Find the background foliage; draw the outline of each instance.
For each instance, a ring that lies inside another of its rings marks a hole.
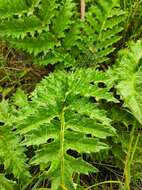
[[[82,1],[66,0],[54,0],[50,1],[42,0],[0,0],[0,118],[0,190],[37,190],[54,189],[71,190],[75,189],[112,190],[140,190],[142,185],[142,153],[141,149],[142,143],[141,127],[142,123],[142,42],[141,38],[142,30],[141,26],[142,20],[142,0],[100,0],[96,1],[90,0]]]

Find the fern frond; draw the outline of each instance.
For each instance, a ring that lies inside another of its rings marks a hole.
[[[4,12],[0,22],[0,37],[8,42],[15,48],[21,49],[27,52],[32,55],[35,63],[43,65],[54,64],[58,63],[60,67],[61,63],[64,67],[68,67],[81,64],[86,61],[83,61],[84,57],[88,58],[86,64],[100,63],[108,60],[108,55],[112,53],[115,49],[114,44],[118,42],[122,38],[119,34],[123,29],[121,25],[124,19],[124,11],[121,10],[119,4],[116,0],[110,0],[106,2],[105,0],[100,0],[90,7],[88,7],[88,12],[86,12],[86,19],[82,23],[79,17],[77,10],[77,4],[72,0],[62,0],[60,3],[56,0],[51,1],[41,0],[27,1],[23,1],[24,4],[17,5],[20,0],[15,0],[18,2],[14,4],[16,5],[2,3],[1,6],[5,10],[5,4],[8,10],[14,9],[10,12],[9,12],[7,18]],[[19,12],[17,12],[18,6],[21,6],[21,10],[19,7]]]
[[[120,3],[122,7],[127,13],[126,18],[124,24],[125,28],[124,29],[123,35],[124,41],[128,40],[129,39],[133,39],[135,40],[140,38],[141,37],[142,29],[141,24],[142,24],[141,20],[142,22],[142,16],[141,12],[142,6],[142,1],[140,0],[135,0],[137,1],[133,0],[127,0],[123,1],[121,0]]]
[[[0,0],[0,17],[3,18],[10,18],[14,16],[20,17],[25,14],[30,15],[32,15],[36,7],[38,7],[41,1],[42,0],[27,0],[29,1],[23,0],[10,0],[12,1],[6,0],[4,1]]]
[[[3,13],[3,17],[1,17],[0,24],[0,38],[1,38],[9,42],[14,48],[21,49],[27,52],[32,55],[36,63],[45,65],[50,64],[60,63],[61,62],[66,64],[64,65],[68,65],[75,61],[75,59],[71,57],[69,52],[71,48],[75,43],[78,38],[79,30],[78,22],[74,25],[75,21],[71,18],[76,14],[74,10],[75,4],[73,0],[67,1],[63,0],[59,3],[57,0],[52,1],[38,0],[30,1],[32,0],[22,2],[26,4],[17,5],[19,0],[14,4],[1,4],[2,9],[13,9],[13,11],[9,12],[7,16]],[[19,9],[19,13],[17,11],[19,5],[24,10]],[[65,38],[64,42],[62,42],[63,38]],[[69,35],[68,34],[68,30],[70,30]],[[27,7],[24,9],[24,5]],[[66,45],[70,45],[67,48]]]
[[[136,117],[138,121],[142,124],[142,96],[141,92],[142,80],[142,41],[140,40],[135,43],[133,42],[129,43],[129,44],[128,48],[121,51],[120,52],[117,65],[115,66],[118,68],[115,68],[115,75],[119,77],[117,79],[118,83],[117,88],[125,103],[126,107],[127,107],[131,110],[132,114]]]
[[[100,0],[90,7],[88,7],[88,11],[86,14],[86,18],[83,23],[79,19],[78,14],[76,10],[76,5],[73,0],[65,1],[67,0],[62,0],[60,4],[56,0],[49,2],[42,0],[36,0],[32,2],[30,0],[28,4],[29,9],[23,15],[23,12],[17,14],[12,12],[10,18],[1,19],[0,28],[0,37],[6,40],[14,47],[26,51],[30,54],[32,54],[35,63],[43,65],[54,64],[58,63],[64,65],[64,67],[68,67],[85,63],[86,64],[94,64],[103,62],[109,60],[108,56],[115,50],[114,44],[118,42],[122,37],[118,34],[124,29],[121,25],[124,19],[124,11],[121,10],[118,2],[110,0],[106,2],[105,0]],[[87,56],[87,61],[83,59]]]
[[[25,0],[9,0],[11,1],[7,0],[3,1],[4,0],[0,0],[0,17],[8,17],[12,15],[12,14],[15,15],[21,13],[23,11],[28,9],[28,5],[27,5]]]
[[[26,182],[30,176],[26,163],[25,149],[24,148],[21,144],[20,146],[20,141],[19,137],[14,133],[10,127],[6,126],[1,126],[0,131],[0,156],[2,163],[3,165],[4,163],[5,170],[10,173],[13,173],[16,178],[21,180],[22,183]]]
[[[31,54],[35,55],[35,56],[42,52],[46,53],[49,52],[54,49],[55,46],[59,46],[60,44],[54,35],[48,32],[47,33],[43,33],[37,37],[27,37],[23,39],[9,39],[9,41],[14,47],[18,49],[22,49],[26,51]]]
[[[124,29],[121,25],[124,19],[124,11],[121,10],[119,4],[117,0],[110,0],[106,1],[104,0],[100,0],[95,4],[97,5],[92,5],[89,9],[86,16],[86,19],[88,23],[86,26],[86,32],[88,35],[88,40],[86,37],[86,39],[90,45],[90,51],[95,54],[94,56],[94,60],[99,63],[103,62],[107,60],[108,60],[108,55],[114,51],[115,49],[114,44],[120,40],[121,38],[122,37],[118,34]]]
[[[19,19],[10,19],[1,24],[0,29],[0,36],[5,36],[9,37],[11,36],[13,38],[20,38],[20,37],[24,38],[27,34],[28,33],[32,34],[33,36],[35,32],[36,31],[41,30],[42,32],[42,25],[40,21],[37,17],[33,16],[31,16],[31,17]]]
[[[77,21],[73,23],[70,27],[70,30],[65,34],[65,38],[63,40],[63,44],[64,48],[69,49],[73,46],[78,45],[78,40],[80,40],[80,36],[82,24],[79,19],[78,21],[77,19]]]
[[[60,45],[59,43],[59,49],[58,47],[54,50],[48,51],[50,52],[45,55],[39,57],[39,56],[33,58],[34,63],[41,65],[46,65],[50,64],[54,65],[54,64],[58,63],[60,68],[68,67],[73,66],[77,63],[76,62],[74,58],[69,52],[65,51],[64,50]],[[56,45],[58,46],[57,43]]]
[[[33,145],[37,147],[36,155],[31,160],[31,165],[40,165],[42,170],[44,170],[46,178],[51,179],[52,183],[51,189],[56,189],[64,187],[68,189],[75,189],[72,178],[73,173],[78,172],[88,174],[88,172],[95,172],[98,170],[82,159],[82,153],[98,152],[109,147],[100,139],[104,139],[108,136],[115,135],[115,130],[111,127],[110,120],[103,109],[99,109],[98,104],[93,103],[90,101],[90,97],[95,97],[95,92],[96,88],[95,85],[102,81],[107,83],[108,79],[106,75],[103,80],[100,75],[103,74],[90,69],[84,70],[83,69],[78,71],[70,73],[62,72],[56,72],[43,79],[34,92],[33,91],[31,106],[34,111],[17,125],[17,132],[25,137],[23,144],[27,146]],[[75,151],[81,156],[77,159],[68,152]],[[102,99],[102,95],[97,94],[98,99]],[[108,91],[109,87],[105,87],[103,91]],[[48,164],[50,164],[50,168],[46,171]],[[89,107],[89,110],[85,109]]]
[[[8,105],[8,101],[3,99],[0,103],[0,122],[5,123],[3,124],[9,125],[11,123],[12,117],[12,116],[9,104]]]
[[[40,15],[44,23],[49,24],[51,23],[51,19],[56,15],[57,8],[59,7],[59,4],[55,2],[57,2],[57,0],[48,1],[44,0],[42,0],[40,6]]]
[[[63,0],[61,7],[60,5],[60,10],[58,11],[56,16],[54,20],[53,21],[53,26],[52,28],[54,33],[59,37],[63,37],[64,36],[64,32],[67,28],[68,30],[69,25],[72,23],[71,18],[72,17],[74,13],[73,9],[75,5],[73,1],[74,0],[67,0],[69,1]]]

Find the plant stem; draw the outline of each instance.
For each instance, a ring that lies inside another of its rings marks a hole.
[[[125,179],[125,186],[127,190],[130,190],[130,172],[131,162],[130,164],[131,150],[132,146],[134,137],[134,127],[136,126],[134,126],[131,132],[130,137],[128,148],[128,149],[125,161],[124,175]]]
[[[123,185],[124,184],[120,181],[115,181],[112,180],[108,181],[104,181],[93,185],[87,188],[85,188],[85,190],[89,190],[95,187],[105,184],[119,184]]]
[[[136,125],[134,122],[134,126],[131,132],[130,137],[129,145],[128,150],[126,157],[125,164],[124,172],[125,180],[125,186],[127,190],[128,190],[132,189],[130,188],[131,176],[131,167],[134,156],[137,146],[139,139],[140,134],[139,133],[134,143],[134,139],[135,125]]]
[[[61,124],[60,139],[60,152],[61,166],[61,185],[63,188],[64,184],[64,134],[65,126],[64,111],[64,107],[61,112],[60,118]]]
[[[80,0],[80,8],[81,16],[81,20],[84,20],[85,18],[85,0]]]

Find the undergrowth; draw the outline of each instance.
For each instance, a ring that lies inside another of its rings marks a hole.
[[[142,30],[142,15],[141,11],[142,5],[142,0],[100,0],[96,1],[90,0],[54,0],[50,1],[42,0],[0,0],[0,123],[0,190],[114,190],[140,190],[142,185],[142,117],[142,42],[141,38]]]

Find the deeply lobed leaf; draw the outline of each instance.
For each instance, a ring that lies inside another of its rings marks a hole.
[[[32,158],[30,163],[33,165],[40,165],[41,169],[45,172],[45,176],[50,179],[52,183],[51,188],[55,190],[60,188],[75,189],[72,177],[74,173],[79,172],[87,174],[89,172],[95,172],[98,170],[83,160],[82,155],[84,153],[98,152],[109,148],[101,139],[105,139],[109,136],[115,135],[115,131],[112,127],[109,119],[103,109],[100,109],[98,105],[90,101],[89,97],[95,97],[96,85],[101,81],[106,82],[106,87],[104,87],[104,92],[106,92],[113,97],[109,91],[110,87],[107,83],[109,80],[104,72],[104,78],[101,77],[102,73],[88,69],[81,69],[75,72],[68,73],[61,71],[56,72],[50,75],[41,81],[33,93],[32,97],[31,106],[34,111],[23,120],[20,123],[17,127],[17,132],[24,136],[23,144],[27,146],[34,145],[36,148],[36,155]],[[75,151],[78,155],[78,158],[73,157],[71,153]],[[97,96],[99,100],[105,97],[98,93]]]

